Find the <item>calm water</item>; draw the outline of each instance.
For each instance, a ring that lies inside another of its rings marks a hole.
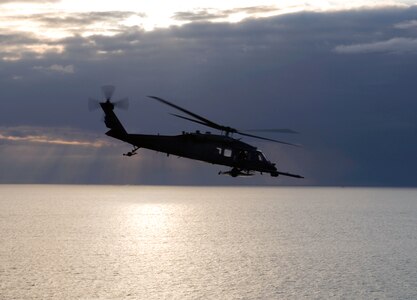
[[[106,186],[21,186],[5,185],[0,187],[0,299],[7,299],[146,299],[172,298],[177,299],[327,299],[417,299],[417,190],[408,189],[252,188],[114,187]]]

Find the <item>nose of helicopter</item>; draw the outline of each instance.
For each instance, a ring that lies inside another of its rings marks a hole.
[[[272,163],[268,161],[268,163],[269,167],[268,165],[269,172],[272,177],[278,177],[279,174],[277,170],[276,163]]]

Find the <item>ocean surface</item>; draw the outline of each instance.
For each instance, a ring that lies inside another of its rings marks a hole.
[[[275,188],[193,187],[0,185],[0,299],[417,299],[417,189],[321,188]]]

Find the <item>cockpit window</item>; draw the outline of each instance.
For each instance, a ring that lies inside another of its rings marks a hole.
[[[266,161],[266,159],[262,153],[257,151],[256,154],[256,156],[257,160],[263,162],[261,161]]]

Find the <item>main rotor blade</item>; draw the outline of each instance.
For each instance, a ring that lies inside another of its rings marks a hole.
[[[297,147],[300,147],[300,145],[290,143],[277,140],[263,137],[246,133],[238,131],[236,132],[241,135],[246,136],[263,140],[270,141],[282,144],[289,145]]]
[[[103,85],[105,86],[101,86],[103,87],[101,88],[104,95],[106,99],[106,100],[110,100],[111,99],[113,95],[115,90],[115,86],[111,85]]]
[[[286,133],[292,134],[296,134],[300,133],[291,129],[285,128],[280,128],[278,129],[256,129],[242,130],[245,132],[262,132],[279,133]]]
[[[220,125],[201,116],[185,109],[168,101],[156,96],[147,96],[162,103],[172,107],[184,113],[189,115],[197,120],[175,114],[171,114],[180,118],[200,124],[229,133],[236,133],[241,135],[259,139],[278,143],[283,144],[299,147],[301,145],[294,144],[273,139],[263,137],[243,132],[231,127],[225,126]],[[290,131],[289,129],[285,129],[286,131]]]
[[[163,99],[155,96],[148,96],[148,97],[156,100],[167,105],[172,107],[185,113],[201,121],[202,123],[200,124],[203,124],[209,127],[223,131],[232,132],[237,132],[237,130],[236,129],[220,125],[214,122],[194,113],[174,104]]]
[[[187,120],[193,122],[204,125],[205,126],[207,126],[207,124],[203,122],[196,120],[183,116],[171,113],[170,114],[172,115],[179,118]],[[210,125],[209,127],[211,127]]]

